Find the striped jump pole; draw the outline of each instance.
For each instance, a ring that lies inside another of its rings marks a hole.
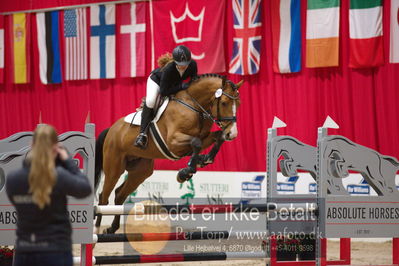
[[[193,253],[171,254],[142,255],[135,255],[113,256],[98,256],[92,257],[93,265],[104,264],[118,264],[141,263],[153,263],[172,262],[195,261],[210,261],[233,260],[260,259],[266,259],[266,252],[210,252],[208,253]],[[74,264],[79,266],[80,262],[80,257],[74,257]]]
[[[93,235],[93,242],[96,243],[121,242],[159,241],[198,240],[215,240],[224,239],[235,238],[238,234],[243,237],[257,235],[261,241],[261,237],[266,238],[266,232],[254,231],[244,231],[240,232],[232,231],[233,232],[225,231],[197,231],[193,232],[181,232],[171,233],[167,232],[163,233],[139,233],[117,234],[103,234]]]
[[[275,209],[275,206],[266,204],[235,204],[213,205],[178,205],[153,205],[131,204],[127,204],[123,205],[103,205],[95,206],[94,209],[95,215],[133,215],[156,214],[201,214],[206,212],[209,213],[225,213],[234,212],[238,213],[245,212],[256,212],[263,213]]]

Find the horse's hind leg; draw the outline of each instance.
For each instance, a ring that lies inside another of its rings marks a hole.
[[[190,179],[195,172],[196,174],[197,169],[197,165],[199,161],[200,157],[199,158],[199,153],[201,150],[202,143],[200,139],[196,137],[192,139],[191,144],[193,152],[190,160],[187,167],[179,170],[177,177],[177,182],[182,183]]]
[[[111,158],[110,156],[105,156],[109,153],[104,153],[104,173],[105,177],[104,182],[103,189],[99,197],[99,205],[107,205],[109,197],[117,182],[124,171],[124,162],[120,156],[115,156]],[[96,226],[96,232],[99,233],[99,229],[101,224],[102,216],[101,214],[98,214],[95,226]]]
[[[138,159],[134,166],[128,169],[128,177],[120,187],[115,190],[115,205],[122,205],[125,201],[129,194],[135,191],[142,182],[147,178],[152,175],[154,166],[154,161],[150,159]],[[120,215],[116,215],[113,221],[111,226],[105,230],[105,233],[115,233],[119,229],[120,225]]]

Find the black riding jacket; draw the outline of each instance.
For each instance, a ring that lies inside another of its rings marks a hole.
[[[197,63],[192,59],[190,63],[185,71],[181,77],[180,74],[174,61],[168,64],[163,68],[158,68],[152,71],[150,78],[160,86],[160,92],[161,96],[168,96],[176,93],[181,90],[186,89],[186,87],[183,83],[183,81],[190,77],[191,79],[197,76]]]
[[[68,251],[72,248],[70,219],[67,210],[67,194],[81,199],[91,194],[92,189],[88,179],[75,164],[72,159],[61,162],[57,161],[56,173],[56,182],[50,195],[51,199],[50,205],[46,205],[42,211],[31,199],[31,193],[29,193],[29,184],[28,180],[30,165],[29,161],[24,162],[23,167],[8,174],[6,181],[6,189],[8,197],[15,207],[17,212],[17,229],[16,252],[37,252]]]

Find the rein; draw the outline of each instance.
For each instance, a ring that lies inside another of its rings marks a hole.
[[[217,123],[217,120],[214,119],[211,114],[204,109],[191,95],[187,93],[196,104],[201,110],[198,110],[194,107],[180,99],[179,99],[174,96],[171,97],[171,100],[175,101],[179,103],[193,111],[205,115],[203,116],[207,118],[210,120],[214,123]]]

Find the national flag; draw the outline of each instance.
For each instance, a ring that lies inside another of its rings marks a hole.
[[[383,54],[383,33],[381,0],[350,0],[349,22],[350,26],[350,55],[349,66],[353,68],[370,67],[381,65],[384,63]]]
[[[340,0],[308,0],[307,15],[306,47],[306,65],[308,68],[339,66],[339,32],[340,10]]]
[[[273,70],[277,73],[286,73],[299,72],[301,69],[301,30],[300,7],[300,0],[271,0],[271,13],[272,35],[273,59]]]
[[[222,30],[219,23],[215,23],[214,17],[217,17],[219,21],[224,21],[226,1],[192,0],[183,1],[179,0],[170,0],[166,1],[149,1],[150,13],[150,26],[152,39],[151,54],[152,54],[151,67],[155,69],[158,57],[168,52],[171,53],[174,47],[178,45],[185,45],[191,50],[192,58],[198,63],[198,73],[216,73],[225,72],[225,63],[224,40]]]
[[[118,39],[119,57],[118,67],[120,70],[121,77],[137,77],[145,75],[145,36],[146,26],[145,21],[146,17],[145,8],[146,4],[143,2],[134,2],[118,5],[118,19],[120,19],[120,34]]]
[[[262,40],[261,31],[261,0],[232,0],[234,25],[233,51],[229,67],[229,73],[244,75],[255,74],[259,71],[260,61],[261,38]]]
[[[390,63],[399,63],[399,0],[391,0],[390,24]]]
[[[30,26],[30,14],[20,13],[16,13],[9,16],[10,20],[10,32],[9,30],[10,38],[10,48],[12,52],[12,67],[11,72],[12,70],[13,83],[19,84],[28,83],[30,80],[29,70],[30,58],[29,52],[30,44],[30,38],[28,30]]]
[[[115,78],[115,5],[99,5],[90,7],[90,26],[91,31],[90,44],[90,75],[91,79],[108,78]]]
[[[42,83],[44,84],[61,83],[62,81],[61,63],[60,56],[59,24],[59,11],[53,11],[49,12],[41,13],[36,13],[38,38],[39,58],[39,62],[40,78]]]
[[[70,9],[64,11],[64,27],[65,49],[65,80],[83,80],[88,78],[87,47],[87,32],[86,25],[87,27],[86,16],[86,8],[80,8],[76,9]]]
[[[4,41],[4,16],[2,15],[0,15],[0,83],[3,83],[4,81],[4,64],[5,58],[4,60],[5,55],[4,48],[5,50]]]

